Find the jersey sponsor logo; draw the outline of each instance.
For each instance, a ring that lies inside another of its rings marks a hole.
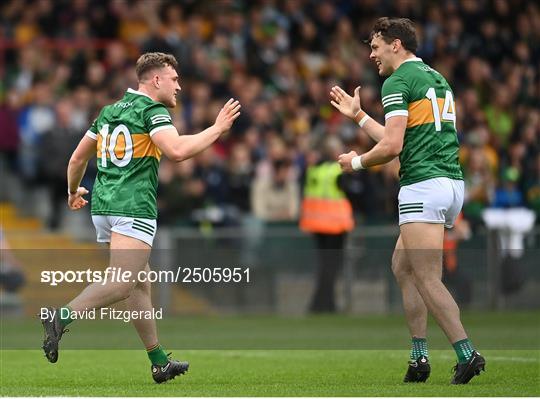
[[[383,107],[386,107],[392,105],[398,104],[402,104],[403,102],[403,94],[401,93],[397,93],[395,94],[391,94],[383,97],[382,100]]]
[[[151,124],[157,124],[166,122],[169,123],[172,121],[170,115],[160,114],[159,115],[155,115],[150,117]]]
[[[114,107],[121,108],[127,108],[133,106],[133,102],[118,102],[114,104]]]

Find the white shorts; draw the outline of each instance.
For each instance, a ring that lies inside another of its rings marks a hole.
[[[401,187],[398,197],[399,225],[412,222],[435,223],[439,223],[444,224],[446,228],[451,228],[460,212],[463,204],[464,196],[464,182],[461,180],[455,180],[444,177],[438,177]]]
[[[97,242],[110,242],[111,236],[111,232],[115,232],[119,234],[138,239],[152,246],[154,237],[155,237],[157,224],[155,219],[136,218],[121,216],[99,215],[92,215],[92,219],[96,230],[97,238]]]

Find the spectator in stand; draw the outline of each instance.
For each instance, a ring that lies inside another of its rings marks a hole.
[[[536,222],[540,225],[540,153],[538,153],[535,160],[534,169],[527,179],[525,183],[526,191],[526,197],[527,203],[530,208],[536,212]]]
[[[522,178],[518,188],[525,199],[536,161],[540,121],[540,6],[532,0],[519,0],[439,2],[388,2],[298,1],[178,2],[162,0],[56,2],[52,1],[6,0],[0,8],[0,33],[5,44],[2,92],[17,94],[16,107],[9,107],[7,118],[18,125],[19,141],[16,151],[19,178],[30,180],[37,178],[35,153],[42,133],[57,123],[53,105],[76,92],[72,107],[81,125],[89,126],[99,110],[136,82],[131,66],[141,52],[163,50],[173,52],[180,61],[179,75],[187,81],[181,101],[171,115],[182,134],[192,134],[205,124],[214,104],[233,96],[243,103],[243,112],[230,134],[218,143],[214,151],[227,167],[237,145],[247,146],[255,173],[242,176],[241,190],[252,184],[254,177],[271,172],[276,152],[284,152],[292,162],[289,178],[300,184],[305,171],[310,142],[318,142],[326,131],[335,134],[352,147],[374,145],[356,136],[354,128],[328,105],[328,88],[338,83],[351,92],[353,82],[361,81],[365,111],[381,122],[382,114],[379,91],[380,79],[366,57],[370,49],[361,42],[367,37],[374,19],[383,15],[397,14],[414,19],[422,38],[418,53],[451,81],[457,105],[457,128],[465,149],[462,159],[465,170],[477,161],[478,155],[468,156],[469,138],[474,132],[481,132],[483,149],[492,173],[491,186],[497,184],[499,162],[505,167],[515,161],[519,146],[526,148],[518,163]],[[351,197],[356,211],[370,214],[362,220],[377,221],[394,209],[392,189],[378,183],[381,179],[392,187],[393,176],[373,170],[357,182],[371,192],[372,204],[363,201],[359,195]],[[238,184],[237,176],[231,180],[227,168],[220,165],[223,183],[218,196],[222,206],[239,205],[238,196],[228,184]],[[201,173],[201,167],[197,164],[190,173]],[[214,202],[217,193],[214,186],[211,196]]]
[[[492,207],[497,208],[516,208],[524,206],[524,200],[522,192],[519,189],[520,172],[517,168],[510,166],[503,171],[501,178],[501,182],[499,186],[495,191],[494,198],[493,197]]]
[[[77,146],[80,140],[81,127],[77,125],[76,116],[73,111],[74,109],[71,98],[64,98],[55,105],[56,117],[56,122],[50,129],[44,132],[39,149],[40,169],[48,185],[50,192],[51,213],[49,216],[48,224],[49,228],[56,230],[61,226],[62,216],[66,203],[66,166],[74,150]]]
[[[11,293],[17,292],[26,282],[21,262],[19,261],[6,240],[2,226],[0,224],[0,248],[2,255],[2,261],[0,264],[0,288],[6,292]]]
[[[178,163],[174,163],[163,158],[159,173],[159,193],[158,197],[159,223],[172,226],[179,225],[189,225],[194,223],[193,211],[201,207],[204,202],[205,184],[201,179],[194,177],[195,161],[191,158]]]
[[[463,167],[465,186],[465,194],[463,210],[464,215],[471,223],[475,227],[481,224],[482,212],[490,203],[493,195],[494,185],[494,170],[490,162],[490,157],[491,153],[486,145],[482,143],[481,136],[473,133],[469,136],[467,145],[465,148],[465,158]]]
[[[232,145],[229,159],[227,163],[226,176],[227,185],[229,188],[229,201],[234,206],[244,215],[251,213],[250,194],[250,188],[254,172],[249,150],[248,146],[241,142]]]
[[[289,179],[291,167],[290,159],[285,158],[274,160],[272,167],[271,175],[257,177],[253,183],[251,195],[251,206],[255,216],[266,222],[293,222],[297,220],[299,211],[300,188],[297,182]]]

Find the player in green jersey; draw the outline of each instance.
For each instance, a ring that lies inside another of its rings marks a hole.
[[[89,191],[79,186],[90,159],[97,155],[98,172],[92,194],[92,218],[96,229],[98,242],[110,243],[110,265],[131,272],[131,276],[138,276],[140,271],[149,271],[148,261],[156,229],[157,206],[156,199],[159,161],[162,153],[172,160],[179,162],[193,156],[207,148],[224,133],[228,131],[239,114],[240,104],[233,99],[229,100],[220,111],[213,125],[198,134],[180,136],[173,124],[167,109],[175,107],[180,90],[179,77],[176,71],[177,62],[173,55],[158,53],[146,53],[139,58],[135,67],[139,85],[138,90],[128,89],[123,98],[115,103],[104,107],[73,153],[68,166],[68,207],[73,210],[79,210],[88,203],[83,197]],[[67,305],[58,309],[50,308],[49,317],[42,319],[45,335],[43,348],[49,361],[55,363],[58,358],[58,344],[67,326],[78,312],[101,308],[124,300],[128,311],[152,313],[151,292],[150,282],[128,278],[128,282],[108,280],[92,283]],[[172,360],[160,345],[158,340],[155,320],[141,318],[132,321],[146,349],[150,360],[153,379],[159,384],[186,372],[189,363]]]
[[[384,127],[362,111],[358,86],[351,97],[337,85],[331,89],[332,105],[356,122],[377,143],[369,152],[359,155],[353,151],[339,156],[339,162],[344,171],[352,171],[386,163],[399,156],[400,164],[400,190],[398,198],[400,233],[392,259],[392,270],[401,289],[407,322],[412,339],[411,357],[404,382],[425,382],[430,373],[427,345],[427,315],[429,310],[452,344],[459,358],[451,384],[466,384],[485,367],[485,359],[475,350],[462,325],[458,306],[441,281],[444,227],[451,228],[462,207],[464,191],[462,173],[458,159],[459,144],[457,139],[455,105],[452,91],[444,77],[414,55],[417,45],[415,28],[410,20],[399,18],[379,18],[370,34],[371,58],[376,64],[380,75],[388,77],[382,86],[382,100],[385,117]]]

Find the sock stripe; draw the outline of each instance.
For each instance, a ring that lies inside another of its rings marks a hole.
[[[429,353],[428,354],[428,349],[427,340],[424,338],[417,338],[413,337],[412,340],[412,345],[410,355],[412,361],[416,361],[419,357],[423,356],[428,357]]]
[[[146,349],[148,353],[149,352],[150,352],[158,348],[159,348],[160,344],[159,343],[151,347]]]

